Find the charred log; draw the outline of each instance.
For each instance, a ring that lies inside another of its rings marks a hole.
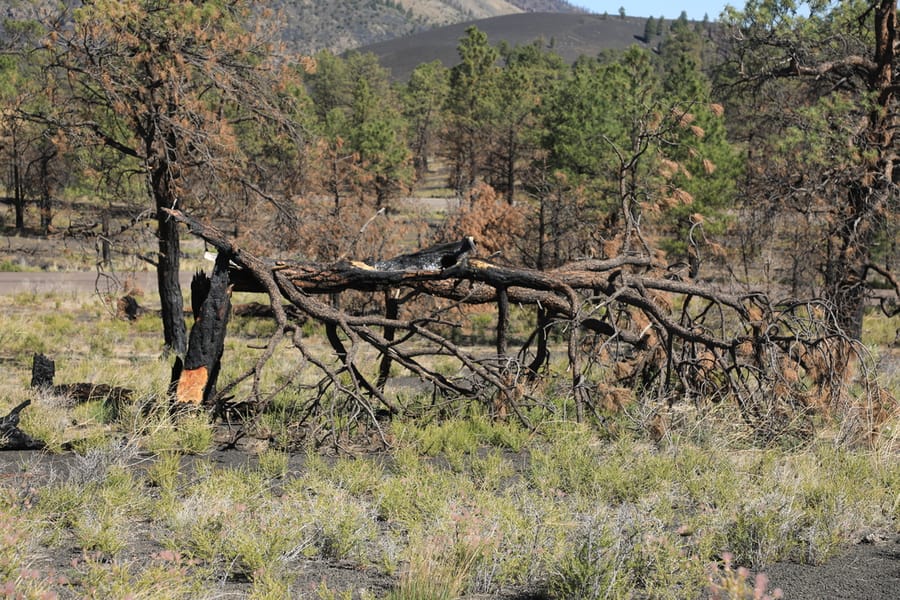
[[[272,319],[275,317],[275,311],[268,305],[257,302],[251,302],[233,306],[233,312],[234,316],[253,318]],[[302,313],[294,305],[288,304],[284,304],[282,309],[290,320],[296,323],[301,324],[306,321],[306,316]]]
[[[117,411],[123,404],[131,401],[134,392],[127,388],[100,383],[84,382],[61,384],[54,384],[55,370],[55,362],[44,354],[36,353],[33,357],[31,387],[43,390],[56,396],[62,397],[75,404],[79,404],[93,401],[101,401],[107,403]]]
[[[458,242],[435,245],[413,253],[405,254],[383,261],[377,261],[372,264],[373,268],[380,271],[438,271],[449,268],[460,263],[475,250],[474,239],[470,236]]]
[[[45,447],[44,442],[36,439],[19,429],[20,413],[31,404],[31,400],[26,400],[13,408],[7,415],[0,417],[0,450],[39,450]]]

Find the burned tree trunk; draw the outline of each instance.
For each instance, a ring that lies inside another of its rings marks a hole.
[[[154,171],[153,179],[157,206],[158,240],[158,255],[156,267],[165,345],[167,350],[180,357],[184,355],[187,343],[183,309],[182,289],[179,278],[181,250],[177,223],[168,218],[165,207],[175,205],[163,190],[167,189],[167,176],[158,174],[167,172],[165,164]]]
[[[399,319],[400,300],[393,295],[390,291],[385,291],[385,320],[392,321]],[[385,385],[389,378],[392,361],[391,357],[389,353],[384,353],[379,364],[379,368],[378,377],[376,385],[379,390],[383,391]],[[392,324],[386,324],[383,328],[383,336],[386,341],[390,343],[394,342],[396,330]]]
[[[211,278],[201,271],[195,274],[191,284],[192,296],[192,309],[195,321],[190,333],[187,352],[183,360],[178,356],[173,366],[171,384],[176,404],[189,405],[207,404],[214,393],[224,350],[224,341],[231,308],[231,285],[229,281],[229,253],[223,252],[218,255]]]
[[[33,355],[32,374],[31,387],[36,388],[48,388],[52,387],[55,374],[55,362],[43,354],[37,353]]]

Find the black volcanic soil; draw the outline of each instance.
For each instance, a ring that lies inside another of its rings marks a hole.
[[[765,571],[770,580],[770,589],[780,586],[787,600],[900,600],[900,536],[892,539],[862,542],[851,547],[842,555],[819,566],[790,563],[777,563]]]

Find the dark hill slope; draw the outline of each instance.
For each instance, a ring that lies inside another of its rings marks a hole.
[[[593,56],[605,49],[624,49],[633,44],[645,45],[643,37],[646,18],[610,18],[597,15],[553,13],[521,13],[456,24],[358,48],[362,52],[371,52],[378,57],[382,65],[390,70],[395,80],[406,81],[412,71],[417,65],[438,59],[449,68],[458,62],[457,45],[469,26],[474,25],[487,34],[492,46],[504,41],[512,45],[521,45],[540,40],[570,63],[582,55]]]

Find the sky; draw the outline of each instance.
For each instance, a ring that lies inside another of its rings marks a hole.
[[[657,17],[662,16],[668,19],[676,19],[684,10],[690,20],[702,20],[705,14],[709,16],[709,20],[716,20],[723,9],[728,4],[741,8],[745,5],[744,0],[654,0],[647,1],[626,0],[569,0],[570,4],[583,7],[599,14],[607,13],[611,15],[618,15],[620,7],[624,7],[628,16],[648,17],[652,16]]]

